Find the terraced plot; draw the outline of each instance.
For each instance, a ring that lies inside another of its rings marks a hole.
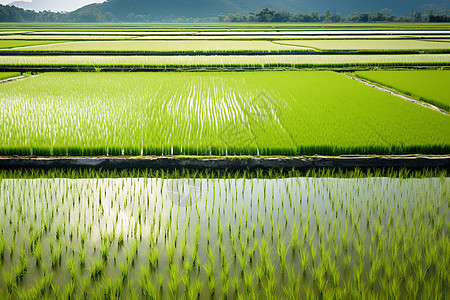
[[[296,45],[302,47],[310,47],[319,50],[387,50],[443,50],[445,49],[450,50],[450,43],[446,42],[437,42],[429,40],[413,40],[411,39],[395,40],[390,39],[386,40],[374,40],[363,39],[359,40],[309,40],[287,41],[283,41],[282,44],[287,45]]]
[[[0,49],[6,49],[10,48],[23,47],[40,45],[49,44],[54,44],[58,42],[52,41],[38,41],[10,40],[0,40]]]
[[[87,51],[96,51],[100,52],[117,51],[138,51],[159,52],[196,51],[306,51],[308,48],[275,44],[268,41],[137,41],[133,40],[131,41],[97,41],[75,42],[53,45],[34,47],[30,48],[31,51],[76,51],[80,52]],[[27,50],[25,47],[20,50]]]
[[[363,85],[340,74],[329,72],[265,72],[243,73],[230,72],[226,73],[96,73],[44,74],[18,82],[0,85],[0,137],[2,154],[83,155],[115,154],[142,155],[183,154],[206,155],[232,155],[249,154],[272,155],[323,154],[367,154],[450,153],[450,117],[424,108]]]
[[[355,73],[355,76],[393,88],[405,94],[412,96],[421,100],[435,105],[445,110],[450,111],[450,71],[446,70],[424,70],[420,71],[359,71]]]
[[[450,66],[450,54],[426,54],[400,55],[395,55],[265,55],[251,56],[247,55],[209,56],[128,56],[113,55],[103,56],[88,55],[52,56],[48,55],[42,56],[0,56],[0,67],[21,67],[25,68],[34,67],[105,67],[156,68],[260,68],[325,68],[383,66]]]

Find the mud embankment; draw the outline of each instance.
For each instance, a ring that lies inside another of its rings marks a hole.
[[[181,168],[194,169],[228,170],[249,169],[288,169],[341,168],[345,169],[356,168],[406,168],[411,169],[434,168],[450,169],[450,156],[402,156],[388,157],[378,156],[344,157],[333,157],[316,156],[310,157],[238,158],[213,158],[141,157],[56,157],[52,158],[36,157],[4,157],[0,158],[0,169],[9,169],[32,168],[43,169],[66,168],[86,168],[112,170],[131,169],[177,169]]]

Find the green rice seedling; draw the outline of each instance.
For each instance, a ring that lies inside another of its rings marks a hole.
[[[172,298],[177,298],[178,290],[178,285],[181,279],[179,275],[178,270],[177,264],[173,264],[169,266],[169,269],[170,279],[168,283],[169,291]]]
[[[70,299],[74,298],[76,286],[76,282],[72,281],[69,281],[64,288],[63,297],[66,299]]]
[[[19,261],[19,265],[17,269],[15,271],[15,279],[17,282],[21,281],[26,274],[27,274],[28,268],[28,259],[27,257],[24,249],[22,249],[20,255]]]
[[[123,231],[120,231],[118,238],[118,245],[119,247],[123,246],[124,242],[124,238]]]
[[[203,286],[203,282],[202,282],[198,279],[197,279],[193,286],[192,291],[191,289],[192,293],[191,295],[198,299],[202,290]]]
[[[102,293],[106,299],[119,299],[122,292],[122,284],[119,279],[113,279],[104,277],[103,282],[99,284],[101,285]]]
[[[168,262],[169,266],[172,266],[174,263],[175,252],[176,250],[175,246],[169,246],[167,249],[168,258]]]
[[[294,255],[296,251],[298,242],[298,236],[299,230],[296,223],[294,223],[291,235],[291,246],[292,254]]]
[[[37,243],[34,249],[34,253],[36,264],[37,265],[42,266],[43,262],[42,261],[42,245],[40,241],[39,243]],[[0,243],[0,257],[1,255],[1,241]]]
[[[280,263],[281,273],[282,274],[284,275],[286,268],[286,260],[287,248],[285,247],[284,240],[278,240],[277,249],[279,259]]]
[[[16,286],[16,280],[15,275],[13,269],[11,272],[7,272],[4,270],[2,270],[2,279],[5,285],[7,292],[11,295]]]
[[[75,265],[75,261],[73,257],[71,258],[66,260],[66,264],[68,269],[69,275],[72,281],[75,281],[77,277],[78,273],[77,268]]]
[[[150,267],[151,270],[156,270],[158,264],[159,258],[159,254],[158,250],[154,247],[152,247],[149,252],[148,256],[148,260]]]
[[[97,260],[93,262],[92,266],[89,270],[92,279],[93,277],[94,281],[96,279],[103,274],[106,268],[106,265],[104,261],[102,260]]]

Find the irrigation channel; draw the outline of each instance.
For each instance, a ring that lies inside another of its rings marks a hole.
[[[343,299],[369,297],[413,299],[423,297],[445,299],[449,294],[450,234],[450,177],[399,178],[377,177],[333,178],[294,177],[286,178],[265,178],[196,177],[171,179],[163,176],[124,178],[3,178],[0,182],[0,253],[2,258],[1,293],[19,298],[30,298],[34,295],[59,298],[74,297],[114,297],[197,298],[205,299],[231,297],[304,299],[314,297]]]

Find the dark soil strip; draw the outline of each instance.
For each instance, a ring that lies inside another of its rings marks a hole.
[[[350,72],[366,70],[371,70],[375,67],[379,70],[389,70],[408,69],[412,70],[427,69],[447,69],[447,66],[443,65],[417,66],[418,65],[402,66],[362,66],[358,67],[344,66],[340,67],[314,66],[304,66],[290,67],[292,66],[266,67],[257,66],[251,67],[236,66],[214,67],[205,66],[191,67],[162,67],[158,68],[152,67],[105,67],[101,66],[97,67],[29,67],[0,67],[0,72],[16,72],[25,73],[29,72],[33,73],[54,72],[168,72],[191,71],[218,71],[222,72],[229,71],[258,71],[289,70],[326,70],[340,72]]]
[[[100,52],[102,51],[11,51],[0,51],[0,56],[213,56],[252,55],[252,56],[259,55],[381,55],[404,54],[450,54],[450,50],[446,49],[441,50],[428,50],[406,51],[269,51],[216,51],[212,52],[208,51],[170,52],[151,52],[137,51],[133,52],[108,51]]]
[[[181,168],[194,169],[229,170],[252,169],[289,169],[334,168],[352,169],[357,167],[360,168],[407,168],[412,169],[435,168],[450,169],[450,156],[431,157],[423,156],[391,157],[328,157],[316,156],[314,157],[285,157],[263,158],[190,158],[162,157],[141,157],[137,158],[131,157],[86,157],[44,158],[22,157],[8,157],[0,158],[0,169],[22,169],[30,168],[43,169],[66,168],[86,168],[112,170],[135,169],[177,169]]]

